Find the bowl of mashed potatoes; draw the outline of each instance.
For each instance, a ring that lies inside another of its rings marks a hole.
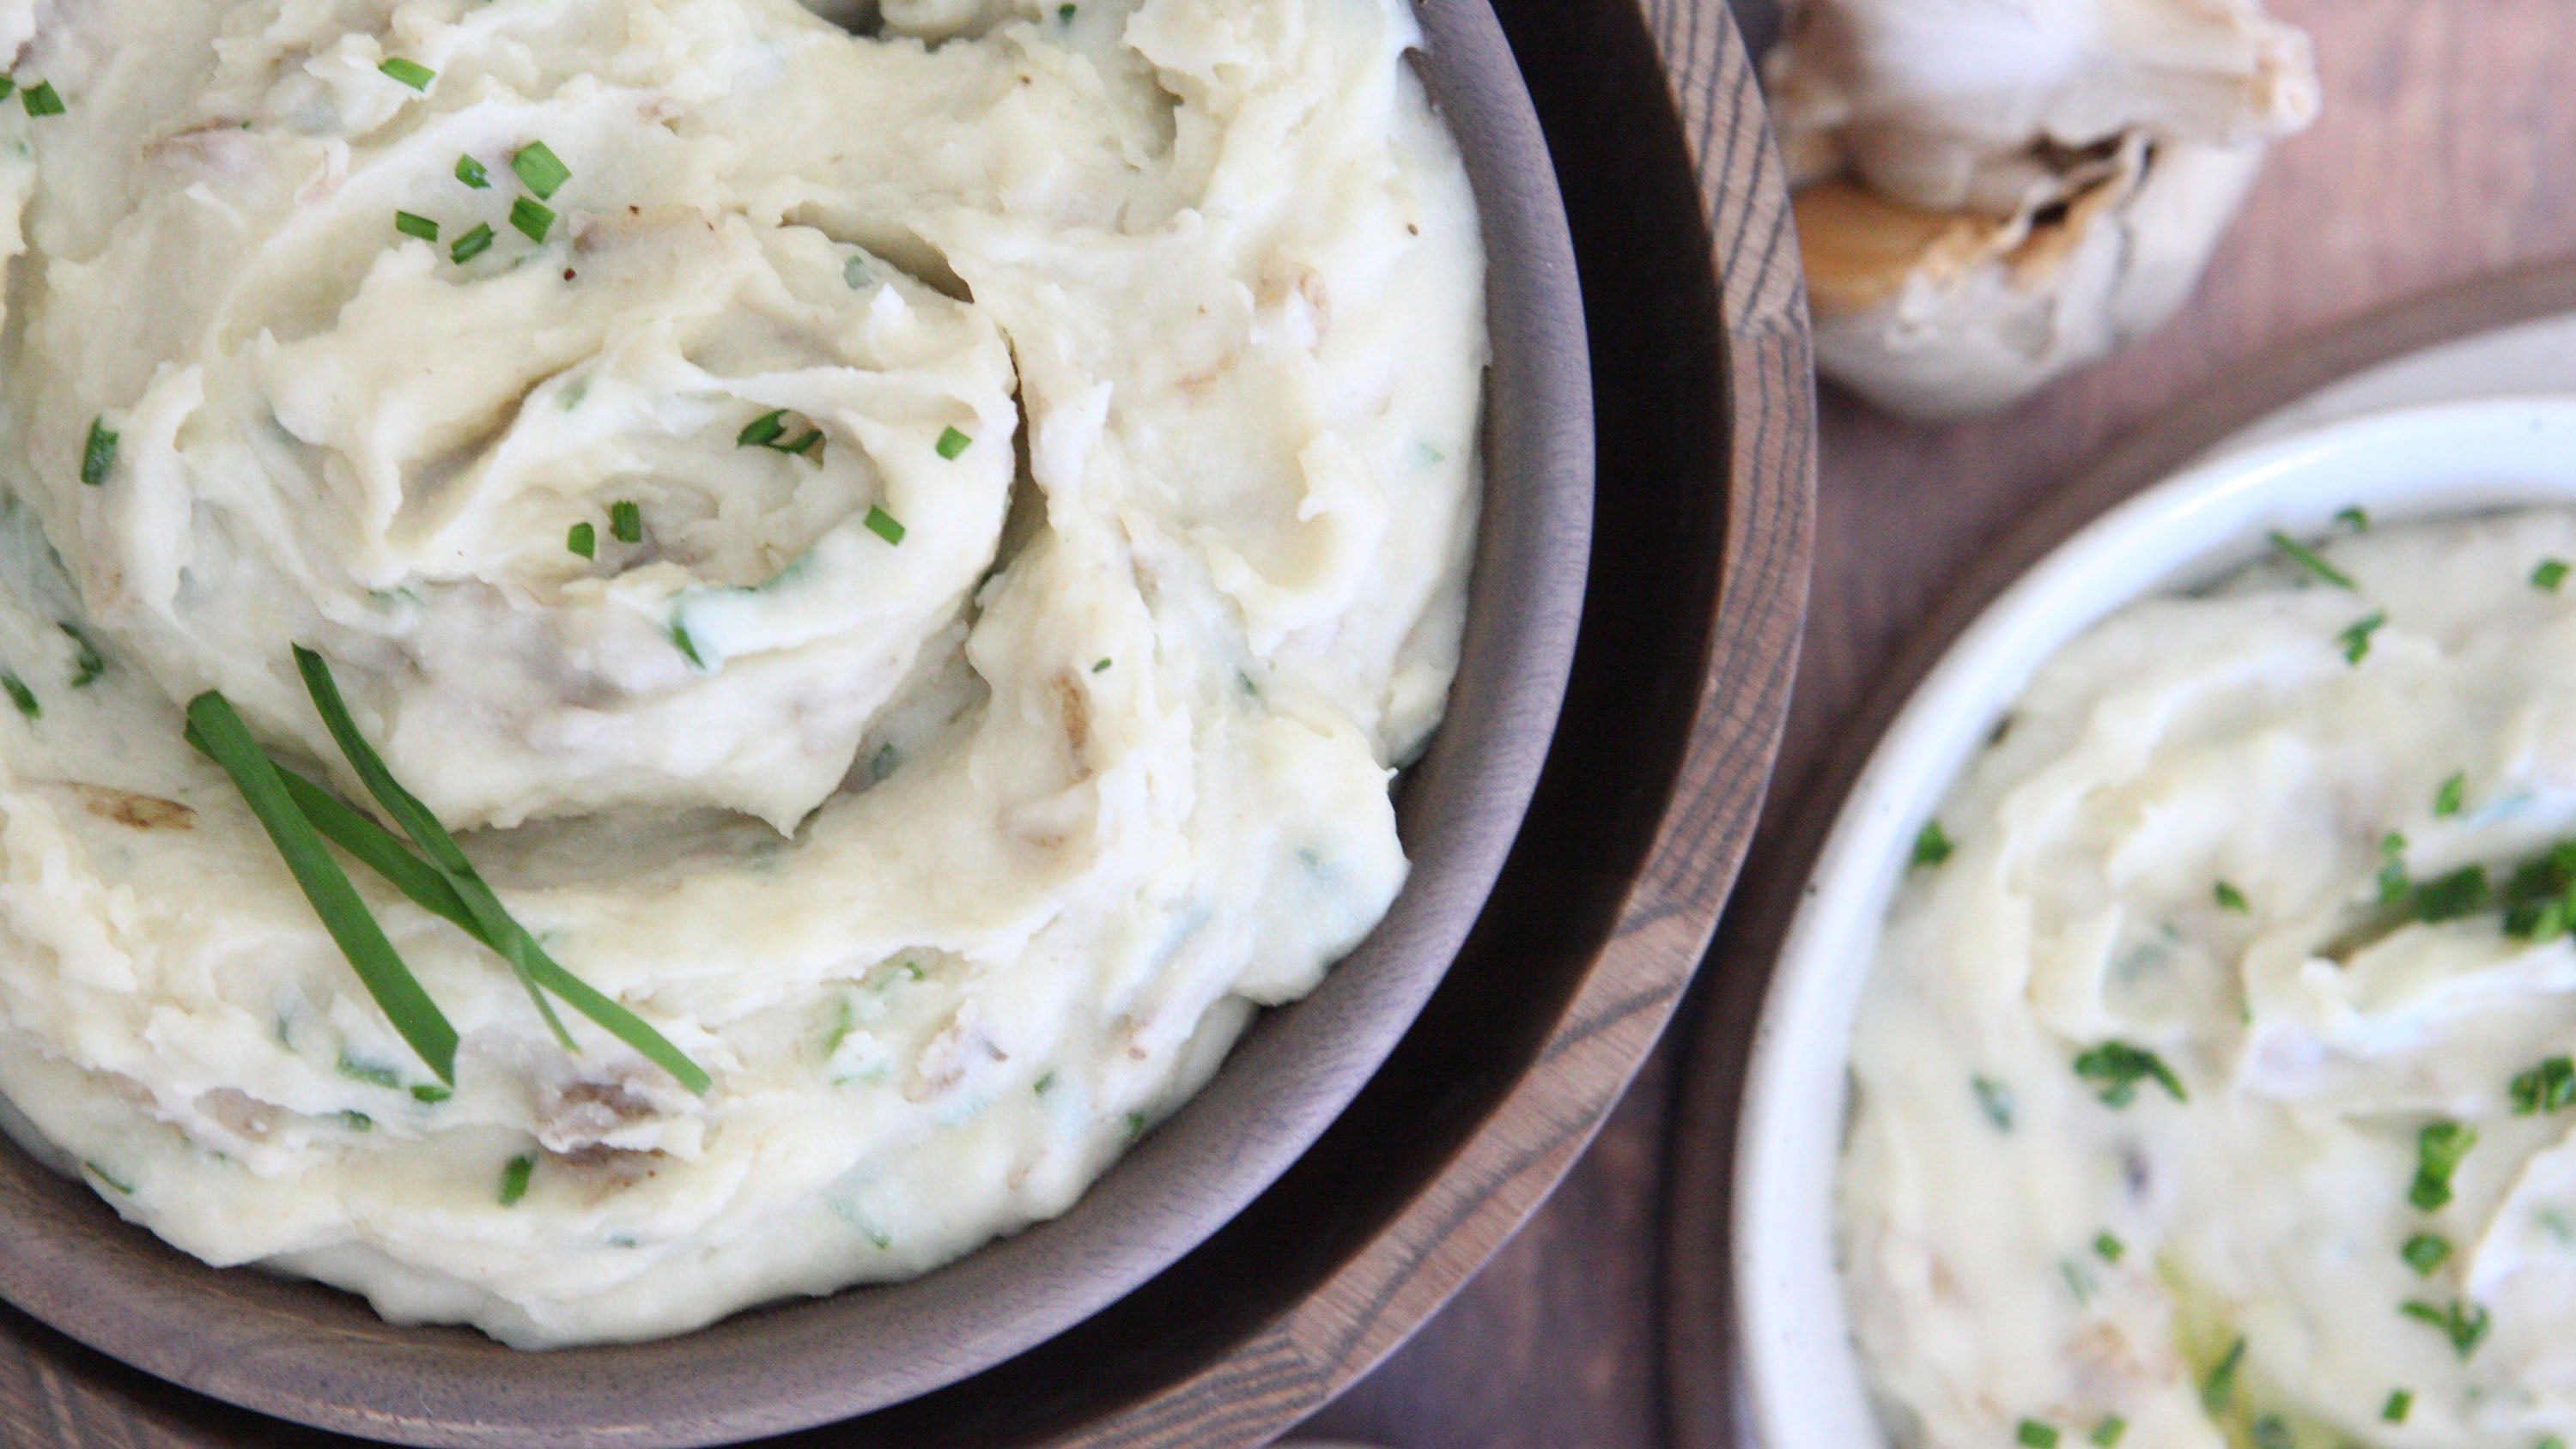
[[[2575,1178],[2567,1166],[2576,945],[2576,741],[2564,668],[2576,621],[2576,399],[2485,400],[2372,416],[2216,457],[2131,500],[2074,537],[2001,598],[1953,647],[1880,744],[1826,847],[1764,1012],[1741,1132],[1735,1254],[1748,1409],[1766,1449],[2092,1444],[2261,1449],[2383,1444],[2528,1449],[2576,1440],[2567,1351]]]
[[[317,1425],[411,1443],[678,1444],[740,1439],[863,1412],[970,1374],[1080,1321],[1192,1247],[1286,1168],[1369,1076],[1446,968],[1518,828],[1563,693],[1588,552],[1590,425],[1579,304],[1552,172],[1507,50],[1481,4],[1355,0],[900,0],[807,9],[785,0],[116,0],[52,7],[0,3],[9,96],[0,163],[14,280],[5,321],[0,606],[0,1090],[9,1137],[0,1294],[76,1339],[201,1392]]]

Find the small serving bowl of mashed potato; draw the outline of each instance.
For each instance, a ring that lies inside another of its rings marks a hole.
[[[2384,413],[2219,455],[2139,495],[2074,536],[2000,597],[1954,645],[1883,738],[1831,834],[1783,951],[1757,1035],[1736,1158],[1735,1278],[1748,1416],[1764,1449],[1950,1449],[1993,1444],[2282,1449],[2378,1444],[2524,1449],[2575,1442],[2576,1171],[2565,1135],[2575,1101],[2576,729],[2576,398],[2493,399]]]

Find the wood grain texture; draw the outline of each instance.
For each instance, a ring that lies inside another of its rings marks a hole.
[[[1906,692],[1979,608],[2035,558],[2087,519],[2263,413],[2373,361],[2517,319],[2575,308],[2576,177],[2556,160],[2576,138],[2576,108],[2550,57],[2576,41],[2576,12],[2539,0],[2467,8],[2405,0],[2275,0],[2272,10],[2312,29],[2326,81],[2327,111],[2317,130],[2282,147],[2185,316],[2134,350],[1996,419],[1939,430],[1900,424],[1837,395],[1826,401],[1817,596],[1779,793],[1692,1013],[1671,1121],[1666,1295],[1666,1443],[1703,1449],[1744,1445],[1728,1393],[1724,1261],[1725,1177],[1749,1019],[1810,862],[1858,765]]]
[[[1665,101],[1642,23],[1619,4],[1524,0],[1514,38],[1584,46],[1543,52],[1560,102],[1582,97],[1592,110],[1552,139],[1600,162],[1582,170],[1597,214],[1586,277],[1597,352],[1630,379],[1599,403],[1620,438],[1601,454],[1616,500],[1604,500],[1595,556],[1605,580],[1586,601],[1572,698],[1529,829],[1449,980],[1378,1078],[1314,1151],[1205,1246],[1096,1319],[964,1383],[849,1423],[768,1441],[777,1446],[1225,1445],[1262,1443],[1365,1372],[1463,1284],[1574,1162],[1662,1031],[1714,929],[1718,907],[1750,841],[1787,704],[1812,531],[1813,399],[1786,211],[1745,58],[1717,25],[1700,36],[1714,73],[1731,78],[1688,117],[1689,137],[1726,159],[1695,185],[1683,121]],[[263,1419],[161,1384],[0,1308],[0,1443],[111,1449],[346,1445],[356,1442]],[[1769,274],[1720,291],[1711,255]]]

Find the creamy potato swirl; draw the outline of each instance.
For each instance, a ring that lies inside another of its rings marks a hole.
[[[1483,269],[1464,171],[1403,59],[1416,34],[1396,0],[1169,0],[887,5],[853,33],[779,0],[97,0],[0,14],[21,84],[50,81],[67,113],[0,121],[0,180],[21,235],[0,386],[10,425],[0,661],[32,696],[0,725],[0,1077],[20,1133],[171,1242],[219,1264],[258,1261],[362,1290],[393,1318],[466,1321],[529,1346],[667,1334],[764,1298],[916,1273],[1068,1204],[1129,1142],[1206,1078],[1256,1004],[1299,996],[1384,913],[1406,872],[1386,787],[1435,726],[1454,665],[1476,498]],[[568,967],[642,1014],[718,1080],[700,1099],[585,1024],[564,1054],[495,956],[366,879],[377,916],[464,1037],[454,1095],[443,1096],[366,997],[223,776],[181,744],[177,705],[219,688],[282,758],[363,798],[294,676],[290,644],[330,658],[365,732]]]

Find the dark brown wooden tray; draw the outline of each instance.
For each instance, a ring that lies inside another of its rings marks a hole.
[[[1404,1339],[1507,1238],[1572,1163],[1660,1034],[1710,937],[1763,799],[1793,672],[1812,533],[1813,418],[1804,314],[1782,185],[1745,55],[1720,5],[1632,0],[1499,0],[1563,171],[1588,298],[1602,439],[1594,577],[1568,710],[1532,815],[1496,895],[1441,993],[1352,1111],[1279,1184],[1208,1244],[1107,1312],[1012,1362],[925,1398],[775,1446],[1233,1445],[1261,1443],[1326,1401]],[[0,1442],[82,1449],[341,1445],[355,1442],[281,1424],[158,1383],[0,1308]]]

